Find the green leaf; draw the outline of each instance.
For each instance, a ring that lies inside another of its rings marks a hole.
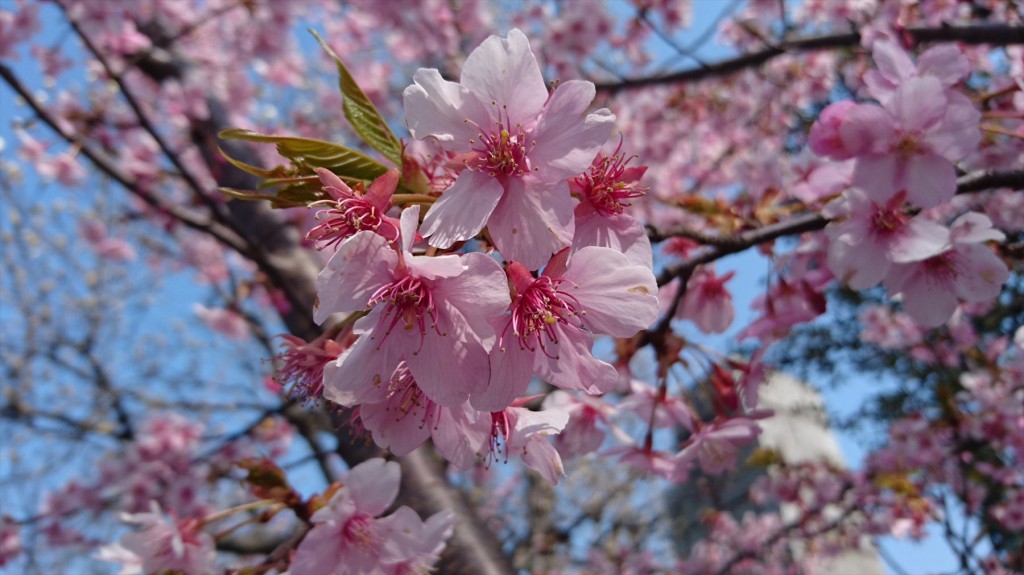
[[[293,187],[283,189],[276,194],[261,192],[254,190],[247,190],[225,187],[218,187],[219,191],[233,198],[248,201],[268,201],[273,208],[281,208],[304,207],[315,201],[323,199],[318,189]]]
[[[219,133],[220,138],[275,144],[279,154],[293,162],[300,171],[312,172],[313,168],[320,167],[328,169],[343,178],[355,180],[373,180],[386,172],[387,168],[376,161],[354,150],[330,142],[300,137],[269,135],[243,129],[228,129]]]
[[[402,167],[402,151],[400,143],[387,124],[382,116],[355,81],[340,58],[314,30],[310,31],[327,53],[335,60],[339,74],[339,85],[343,98],[342,108],[345,116],[363,141],[393,162],[398,167]]]

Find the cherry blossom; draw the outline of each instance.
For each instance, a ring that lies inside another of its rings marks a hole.
[[[904,310],[923,326],[937,326],[945,322],[955,311],[958,299],[970,302],[989,301],[998,296],[1009,275],[1006,264],[981,242],[1004,239],[1005,234],[992,228],[990,220],[984,215],[972,212],[963,215],[951,224],[951,246],[941,253],[917,262],[898,264],[888,273],[884,283],[891,294],[901,294]]]
[[[879,283],[886,276],[892,265],[924,260],[943,251],[949,239],[948,229],[922,215],[910,216],[903,211],[904,196],[901,192],[881,205],[859,189],[853,187],[825,208],[825,214],[835,220],[825,229],[830,238],[828,264],[834,274],[855,289],[866,289]]]
[[[375,180],[363,194],[354,191],[331,171],[317,167],[316,172],[323,186],[323,190],[332,198],[319,203],[333,206],[328,209],[320,210],[316,215],[317,220],[325,220],[308,232],[307,238],[317,243],[320,249],[336,245],[345,239],[362,230],[369,230],[379,234],[390,242],[397,242],[399,235],[399,221],[385,214],[391,206],[391,199],[399,180],[399,171],[390,170]]]
[[[499,342],[491,353],[492,372],[489,386],[470,399],[475,408],[489,411],[500,410],[524,394],[531,378],[535,373],[558,387],[595,394],[611,391],[618,384],[619,374],[613,366],[594,357],[591,348],[594,334],[629,337],[652,324],[658,315],[655,280],[648,267],[635,265],[624,255],[608,248],[586,247],[570,256],[566,267],[567,249],[554,257],[540,276],[535,279],[525,267],[515,262],[508,265],[507,272],[515,293],[508,315],[496,321]]]
[[[418,206],[402,211],[401,250],[394,250],[382,236],[368,231],[359,232],[343,242],[316,280],[319,304],[313,315],[318,323],[323,323],[331,313],[359,312],[371,307],[371,312],[355,324],[354,332],[360,336],[336,362],[327,366],[325,372],[325,396],[338,403],[349,405],[358,402],[392,374],[402,359],[428,398],[443,406],[455,406],[467,401],[469,395],[486,387],[490,370],[486,355],[496,339],[489,319],[499,316],[508,305],[509,296],[501,269],[493,259],[479,253],[433,257],[413,255],[410,250],[415,240]]]
[[[189,575],[211,575],[215,573],[216,553],[213,538],[201,530],[203,524],[196,520],[168,520],[154,502],[149,513],[123,514],[122,521],[139,526],[140,530],[124,535],[117,546],[108,551],[102,558],[124,562],[126,569],[121,573],[151,573],[180,572]]]
[[[541,266],[551,254],[571,244],[574,227],[571,201],[566,180],[585,171],[610,134],[614,117],[606,108],[590,114],[584,113],[596,94],[593,83],[575,80],[562,82],[550,96],[526,37],[520,30],[513,30],[503,39],[492,35],[467,57],[459,84],[444,80],[436,69],[419,69],[404,94],[408,127],[415,139],[432,138],[447,150],[465,155],[465,169],[454,183],[429,210],[423,224],[423,233],[434,246],[445,248],[473,237],[486,225],[499,251],[508,261],[516,261],[533,270]]]

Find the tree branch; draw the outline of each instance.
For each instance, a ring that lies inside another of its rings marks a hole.
[[[619,82],[597,83],[598,92],[613,93],[625,90],[654,86],[698,81],[708,78],[726,75],[749,68],[755,68],[781,55],[858,46],[861,40],[860,33],[854,32],[799,38],[780,42],[774,46],[732,58],[669,74],[623,80]],[[1024,43],[1024,27],[1005,24],[976,24],[963,26],[919,27],[907,28],[904,32],[917,43],[934,42],[958,42],[967,44],[1011,45]]]

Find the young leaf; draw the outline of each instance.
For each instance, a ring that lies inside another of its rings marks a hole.
[[[342,107],[345,116],[364,142],[381,153],[398,167],[402,167],[402,154],[401,145],[381,115],[355,81],[340,58],[315,31],[311,32],[328,54],[335,60],[339,74],[339,84],[343,99]]]
[[[280,155],[291,160],[298,168],[306,168],[311,172],[314,167],[324,167],[344,178],[372,181],[387,171],[385,166],[354,150],[330,142],[300,137],[269,135],[243,129],[229,129],[219,133],[220,138],[275,144]]]

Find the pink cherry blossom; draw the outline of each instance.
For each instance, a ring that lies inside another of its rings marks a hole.
[[[381,570],[387,575],[414,575],[430,573],[444,548],[446,541],[453,535],[455,518],[453,512],[449,510],[439,511],[424,522],[411,508],[403,506],[379,522],[386,542],[382,552]]]
[[[213,538],[201,530],[202,525],[199,520],[168,520],[154,502],[149,513],[122,514],[122,521],[140,526],[141,530],[124,535],[118,546],[104,556],[109,559],[123,561],[127,566],[140,565],[140,570],[127,572],[150,573],[178,572],[188,575],[212,575],[216,570],[216,553]]]
[[[556,407],[535,412],[521,407],[513,406],[492,413],[491,434],[489,446],[489,459],[496,460],[503,449],[505,462],[513,454],[521,456],[524,464],[538,472],[551,484],[556,484],[565,473],[560,454],[546,438],[561,432],[569,421],[569,413]]]
[[[391,199],[399,180],[399,172],[393,169],[376,179],[364,193],[355,192],[335,174],[323,168],[316,168],[316,172],[323,186],[323,190],[332,198],[310,205],[330,205],[330,208],[319,211],[316,215],[317,220],[325,220],[308,232],[307,239],[316,242],[319,249],[335,246],[342,241],[360,231],[365,230],[373,231],[392,243],[397,241],[399,234],[399,223],[397,219],[385,215],[391,206]]]
[[[735,276],[735,272],[729,272],[721,276],[716,276],[712,267],[702,267],[695,272],[687,284],[687,290],[682,299],[681,304],[677,313],[677,317],[692,320],[704,333],[723,333],[732,323],[734,316],[734,310],[732,302],[732,295],[724,285]]]
[[[703,426],[687,440],[687,446],[675,457],[676,465],[676,476],[685,478],[693,465],[694,460],[698,461],[702,470],[710,474],[719,474],[734,466],[739,447],[751,443],[760,432],[760,427],[752,419],[740,417]]]
[[[848,110],[839,130],[844,147],[857,156],[853,176],[853,184],[862,189],[875,201],[884,202],[901,192],[905,192],[907,200],[922,208],[933,207],[952,198],[956,190],[956,174],[954,164],[976,148],[980,139],[979,123],[980,114],[966,97],[959,93],[943,91],[940,81],[932,76],[907,79],[881,107],[870,104],[857,105]]]
[[[626,167],[630,159],[620,152],[621,145],[611,157],[598,154],[587,173],[578,176],[569,181],[570,190],[580,201],[574,210],[575,220],[575,234],[573,240],[573,251],[588,246],[608,247],[624,253],[634,264],[652,267],[652,255],[650,243],[646,231],[640,222],[624,212],[630,201],[644,196],[646,189],[639,187],[639,180],[647,170],[646,166]]]
[[[920,55],[916,66],[906,52],[893,40],[878,40],[872,44],[872,54],[878,68],[866,72],[863,79],[869,94],[877,100],[884,103],[893,96],[901,85],[911,78],[920,77],[935,77],[944,89],[948,89],[967,76],[970,71],[970,64],[956,44],[940,44],[927,50]]]
[[[461,83],[447,82],[436,69],[418,69],[413,84],[405,89],[404,100],[409,129],[415,139],[432,138],[447,150],[466,155],[464,171],[428,212],[423,224],[423,233],[435,247],[445,248],[475,236],[486,225],[497,247],[506,260],[518,261],[530,269],[539,268],[551,254],[569,245],[574,232],[573,208],[566,180],[585,171],[610,134],[614,117],[606,108],[587,115],[586,111],[596,92],[591,82],[572,80],[564,82],[549,96],[538,64],[523,33],[515,29],[504,39],[492,35],[470,54],[462,69]]]
[[[824,214],[834,220],[825,228],[829,238],[828,265],[834,274],[854,289],[867,289],[879,283],[887,274],[893,263],[905,263],[924,260],[945,250],[950,232],[943,226],[921,215],[910,217],[903,209],[903,193],[899,194],[880,205],[859,189],[853,188],[825,207]]]
[[[546,397],[542,406],[546,409],[558,409],[566,411],[569,415],[569,422],[555,440],[555,444],[561,454],[570,457],[587,454],[600,448],[605,439],[606,432],[598,427],[598,423],[609,426],[613,407],[602,401],[588,396],[568,393],[557,389]]]
[[[932,327],[946,323],[956,308],[958,299],[969,302],[989,301],[998,296],[1009,275],[1006,264],[981,242],[1005,239],[1004,233],[992,228],[990,220],[982,214],[970,212],[957,219],[950,228],[951,247],[925,260],[893,266],[884,283],[891,294],[901,294],[904,310],[922,325]]]
[[[96,219],[87,219],[80,222],[79,233],[96,253],[100,257],[112,261],[130,261],[136,259],[136,253],[133,247],[123,239],[110,237],[107,233],[107,229],[103,222]]]
[[[488,439],[489,427],[489,418],[470,407],[468,403],[453,407],[442,407],[427,397],[417,384],[407,366],[404,362],[399,364],[387,385],[378,386],[371,394],[363,397],[359,409],[360,419],[367,430],[371,432],[374,442],[398,456],[407,454],[430,438],[445,459],[464,469],[472,466],[476,461],[476,456]]]
[[[487,354],[496,339],[490,319],[500,316],[509,303],[507,284],[498,264],[488,256],[478,253],[432,257],[413,255],[410,250],[415,240],[419,205],[402,211],[401,250],[394,250],[383,237],[368,231],[359,232],[343,242],[317,279],[318,304],[313,317],[321,324],[333,313],[360,312],[370,307],[370,313],[356,322],[354,331],[361,336],[336,362],[327,366],[325,374],[325,397],[346,405],[358,402],[384,380],[389,379],[402,359],[428,398],[443,406],[456,406],[466,401],[471,393],[487,385],[489,370]]]
[[[290,571],[307,575],[354,575],[371,572],[378,565],[389,533],[378,517],[391,505],[398,493],[400,482],[400,468],[398,464],[380,459],[370,459],[351,469],[344,478],[343,487],[334,494],[327,505],[316,511],[311,519],[313,527],[300,543],[292,561]]]
[[[213,330],[233,340],[239,340],[247,338],[250,333],[248,322],[238,312],[224,308],[212,308],[196,303],[193,307],[193,312]]]
[[[539,277],[534,278],[525,267],[513,261],[506,270],[515,293],[508,315],[501,322],[498,344],[491,353],[492,374],[489,386],[470,400],[475,407],[485,411],[499,411],[524,393],[533,373],[560,388],[597,394],[614,390],[619,380],[618,372],[613,366],[594,357],[591,348],[594,334],[629,337],[650,326],[658,316],[657,288],[654,276],[647,267],[635,265],[624,255],[608,248],[586,247],[573,254],[564,268],[567,249],[556,256]]]
[[[22,549],[22,542],[20,536],[20,527],[9,518],[5,516],[0,521],[0,567],[7,565],[21,553]]]

